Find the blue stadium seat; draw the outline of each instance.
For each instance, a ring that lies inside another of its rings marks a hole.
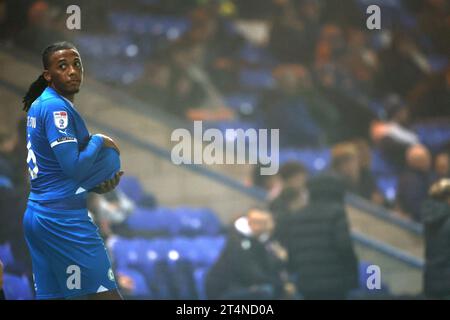
[[[197,292],[193,276],[194,272],[194,266],[188,255],[187,248],[178,248],[172,243],[171,249],[169,251],[167,257],[167,264],[170,284],[173,290],[174,298],[183,300],[188,299],[193,299],[197,298]]]
[[[191,25],[189,20],[184,17],[162,16],[149,15],[114,12],[109,14],[109,22],[114,31],[121,33],[144,35],[150,35],[154,37],[160,37],[169,40],[175,40],[188,31]]]
[[[120,183],[117,188],[121,191],[129,198],[135,203],[137,204],[143,199],[144,195],[144,191],[141,184],[137,178],[132,176],[125,176],[121,178]]]
[[[85,34],[80,34],[73,39],[74,43],[83,53],[87,57],[91,59],[95,59],[99,56],[111,58],[133,58],[137,57],[142,53],[140,49],[140,43],[136,42],[136,40],[129,36],[125,35],[107,35]]]
[[[198,299],[201,300],[205,300],[207,299],[206,288],[206,277],[208,272],[210,268],[206,268],[205,267],[201,268],[197,268],[194,272],[194,279],[197,292]]]
[[[272,57],[271,56],[267,49],[260,47],[258,47],[248,43],[246,43],[240,50],[239,55],[240,59],[246,62],[251,64],[266,65],[273,65],[275,62],[274,58]]]
[[[178,237],[173,240],[172,245],[175,251],[179,253],[179,259],[177,259],[177,263],[173,265],[172,270],[177,270],[178,275],[176,280],[183,283],[179,291],[183,292],[183,297],[188,299],[195,296],[198,299],[206,299],[205,278],[208,271],[219,256],[224,244],[225,238],[221,236],[218,237],[198,237],[194,238]]]
[[[385,158],[381,151],[377,149],[373,149],[371,152],[371,172],[372,172],[376,175],[395,175],[397,172],[397,170],[393,164],[392,164],[387,160]]]
[[[212,210],[206,208],[186,207],[179,207],[172,209],[171,214],[173,217],[169,226],[173,235],[183,234],[188,235],[208,234],[212,235],[220,233],[222,226],[219,219]]]
[[[240,85],[246,88],[253,89],[272,89],[275,85],[275,81],[273,77],[271,69],[259,69],[255,70],[251,69],[244,69],[240,71],[239,77],[239,81]]]
[[[193,275],[197,292],[198,299],[207,299],[206,290],[206,278],[207,274],[219,257],[224,247],[226,240],[224,236],[217,236],[215,237],[197,237],[194,241],[195,245],[194,245],[201,254],[198,258],[199,258],[195,265],[195,269]]]
[[[376,176],[376,183],[378,188],[388,202],[392,203],[395,201],[397,193],[398,180],[398,176],[394,175],[384,175],[380,176]]]
[[[116,83],[124,85],[130,85],[141,78],[144,74],[144,63],[138,60],[134,61],[127,61],[122,58],[118,58],[114,59],[110,59],[108,64],[108,60],[102,59],[92,59],[86,63],[89,68],[89,72],[96,78],[103,81],[112,83]]]
[[[176,294],[168,264],[169,254],[172,259],[177,258],[170,249],[170,241],[165,239],[159,238],[161,239],[149,240],[139,240],[139,259],[137,268],[145,277],[150,290],[152,293],[152,299],[173,299]]]
[[[0,244],[0,259],[3,263],[4,266],[6,266],[14,264],[14,259],[10,244],[8,243],[2,243],[4,244]]]
[[[34,299],[32,288],[29,279],[25,276],[19,276],[6,273],[4,276],[4,288],[5,298],[8,300],[30,300]]]
[[[223,226],[218,216],[215,212],[208,208],[199,208],[197,212],[198,216],[201,221],[202,225],[202,234],[207,235],[217,235],[223,231]]]
[[[126,222],[128,226],[131,230],[138,231],[142,231],[166,234],[170,233],[171,229],[176,221],[173,221],[173,216],[170,212],[170,209],[163,207],[158,207],[154,209],[150,209],[141,207],[137,207],[132,215],[129,216]]]
[[[259,102],[259,95],[252,93],[234,93],[236,94],[229,95],[225,97],[226,105],[234,110],[239,112],[245,115],[249,115],[253,113]]]
[[[436,152],[440,150],[444,145],[450,142],[450,128],[448,123],[427,123],[423,124],[418,124],[413,127],[413,129],[419,137],[420,141],[429,148],[432,152]]]
[[[108,246],[112,254],[112,256],[116,266],[120,268],[129,268],[137,266],[139,262],[139,244],[138,240],[134,239],[129,239],[117,237],[112,240],[108,241]]]
[[[145,277],[138,271],[134,269],[127,268],[123,268],[121,269],[117,269],[117,274],[121,274],[125,276],[129,277],[133,280],[134,286],[133,290],[130,292],[126,294],[134,298],[138,298],[142,299],[146,298],[150,298],[152,295],[148,287]]]
[[[223,248],[225,244],[225,236],[199,236],[194,239],[194,246],[203,254],[199,258],[198,264],[201,266],[210,267],[215,263],[220,255]]]
[[[118,270],[130,271],[128,275],[138,282],[138,286],[132,295],[139,296],[147,296],[153,299],[205,299],[205,291],[204,284],[206,273],[218,258],[225,243],[225,236],[199,236],[194,238],[181,236],[173,238],[160,238],[150,239],[138,238],[132,239],[114,238],[108,243]],[[144,277],[146,286],[142,283]]]

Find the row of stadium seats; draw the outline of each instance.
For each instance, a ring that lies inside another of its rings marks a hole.
[[[121,33],[137,34],[139,35],[146,34],[154,36],[158,36],[165,37],[170,40],[175,40],[190,29],[190,22],[186,17],[164,16],[149,15],[118,12],[113,12],[108,15],[109,22],[114,31]]]
[[[222,230],[221,222],[212,210],[204,208],[180,207],[175,208],[159,207],[154,209],[150,209],[143,207],[137,207],[132,215],[128,218],[126,223],[131,230],[139,232],[145,231],[165,234],[170,235],[197,235],[201,234],[206,235],[214,235],[219,234]]]
[[[0,259],[4,265],[5,271],[3,277],[5,298],[8,300],[29,300],[34,298],[30,281],[27,276],[14,274],[9,272],[12,266],[14,266],[16,262],[13,255],[10,244],[8,243],[0,244]]]
[[[217,259],[225,243],[225,236],[199,236],[193,238],[183,237],[146,239],[142,238],[127,239],[121,238],[115,238],[108,242],[118,273],[132,278],[135,284],[134,288],[130,295],[136,298],[163,299],[205,299],[205,277],[207,272]]]
[[[171,208],[159,206],[151,208],[142,205],[136,207],[135,211],[126,219],[126,225],[136,235],[141,235],[130,239],[119,237],[112,237],[106,242],[110,251],[116,268],[116,274],[126,276],[132,279],[134,284],[132,292],[125,293],[129,298],[140,299],[206,299],[205,286],[205,277],[207,272],[217,259],[225,243],[224,228],[216,214],[210,208],[200,208],[185,206]],[[129,197],[135,204],[142,204],[144,198],[148,196],[137,178],[128,176],[122,179],[119,189]]]

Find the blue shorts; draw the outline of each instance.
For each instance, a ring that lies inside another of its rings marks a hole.
[[[24,216],[24,227],[25,237],[31,254],[36,294],[36,299],[43,299],[72,298],[112,290],[117,288],[107,251],[99,234],[98,228],[89,217],[86,209],[69,210],[65,209],[50,209],[36,202],[28,201],[27,209]]]

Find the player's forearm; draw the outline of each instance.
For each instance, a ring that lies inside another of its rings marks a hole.
[[[88,144],[84,150],[80,152],[78,150],[78,146],[72,143],[68,143],[59,145],[54,148],[55,154],[64,173],[72,179],[79,181],[83,180],[94,163],[97,156],[103,145],[103,138],[99,136],[93,135]]]

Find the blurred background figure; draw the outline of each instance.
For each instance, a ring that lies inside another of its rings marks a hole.
[[[432,177],[430,172],[431,166],[431,157],[430,153],[426,147],[422,145],[414,145],[407,150],[406,157],[406,167],[400,177],[398,189],[397,202],[399,212],[406,217],[415,221],[420,221],[420,210],[422,202],[426,199],[431,182]]]
[[[405,102],[401,99],[399,95],[391,94],[385,100],[385,114],[382,120],[373,121],[371,125],[371,136],[372,140],[382,152],[387,159],[394,164],[400,167],[405,166],[405,153],[408,147],[420,142],[418,135],[410,128],[410,112]]]
[[[356,148],[358,155],[358,159],[360,171],[359,176],[359,193],[357,193],[366,199],[371,201],[375,204],[384,205],[384,200],[383,196],[380,192],[376,183],[376,179],[374,175],[371,171],[372,161],[372,156],[371,152],[370,147],[367,141],[363,139],[357,139],[352,142]]]
[[[274,227],[274,223],[270,213],[261,209],[253,208],[243,217],[236,220],[229,235],[227,243],[218,260],[208,273],[206,284],[208,299],[263,299],[267,300],[292,298],[295,294],[295,288],[288,278],[284,268],[288,257],[286,251],[271,238]]]
[[[360,196],[375,203],[382,204],[382,196],[378,190],[374,179],[369,170],[370,162],[370,152],[368,152],[366,142],[362,140],[357,140],[355,143],[351,142],[344,142],[333,146],[331,153],[331,164],[332,172],[340,176],[345,183],[345,187],[347,191]]]
[[[283,232],[284,231],[277,228],[283,219],[291,214],[296,212],[307,205],[308,201],[308,191],[306,187],[308,179],[308,173],[305,167],[301,164],[297,162],[286,162],[280,169],[278,174],[282,180],[282,190],[278,197],[271,202],[269,207],[275,221],[276,230]]]
[[[0,300],[5,300],[4,292],[3,287],[3,267],[4,269],[2,261],[0,259]]]
[[[450,179],[441,179],[433,184],[429,190],[429,198],[424,203],[422,209],[422,221],[424,225],[425,235],[425,267],[423,279],[424,291],[425,296],[429,299],[450,299],[450,202]]]
[[[296,282],[299,293],[306,299],[345,299],[350,291],[358,287],[358,263],[352,242],[344,204],[345,185],[340,179],[330,175],[324,175],[312,179],[308,184],[308,188],[310,196],[309,205],[284,219],[280,229],[284,231],[278,237],[282,245],[287,248],[289,259],[289,271],[296,278]]]
[[[450,177],[450,156],[448,152],[440,152],[435,156],[434,161],[434,175],[435,175],[434,179],[438,180],[448,178]]]
[[[90,198],[88,200],[88,207],[90,212],[94,217],[94,219],[99,226],[103,237],[106,239],[113,234],[126,236],[128,234],[125,222],[128,217],[135,210],[135,204],[124,193],[119,190],[114,190],[103,195],[95,194],[89,194]]]
[[[283,183],[282,179],[279,174],[271,175],[261,175],[261,164],[257,164],[252,170],[251,182],[248,183],[249,185],[260,188],[266,192],[267,196],[266,196],[268,201],[272,201],[278,197],[281,192],[283,187]]]

